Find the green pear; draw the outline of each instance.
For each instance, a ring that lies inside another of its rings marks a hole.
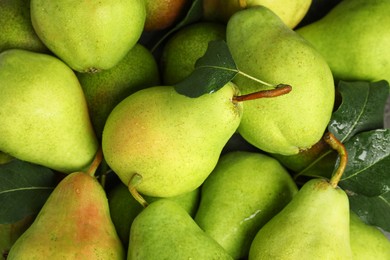
[[[318,50],[328,63],[334,75],[337,80],[362,80],[369,81],[386,80],[390,82],[390,32],[389,28],[390,20],[390,2],[387,0],[373,0],[369,1],[361,0],[343,0],[320,19],[296,30],[296,32],[302,36],[314,46]]]
[[[136,44],[119,63],[110,69],[96,73],[76,73],[80,83],[84,91],[88,105],[92,122],[97,135],[100,139],[105,122],[112,109],[124,98],[140,89],[156,85],[160,83],[160,79],[157,62],[149,50],[140,44]]]
[[[201,185],[217,164],[222,149],[238,127],[242,112],[242,102],[234,102],[232,98],[239,93],[237,87],[232,83],[228,83],[218,91],[195,98],[191,98],[180,94],[171,86],[159,86],[142,89],[131,95],[118,104],[109,115],[103,131],[102,144],[103,153],[108,165],[119,177],[126,186],[135,187],[138,192],[148,196],[165,197],[175,196],[192,191]]]
[[[270,86],[251,79],[254,77],[273,86],[280,84],[287,84],[292,86],[292,91],[286,95],[273,98],[253,100],[245,102],[245,110],[238,131],[249,143],[266,152],[287,155],[292,155],[309,148],[321,139],[328,124],[333,110],[335,95],[334,81],[329,67],[321,55],[306,41],[296,33],[285,25],[279,17],[269,9],[263,6],[256,6],[241,11],[234,14],[227,24],[227,43],[238,68],[242,73],[238,74],[233,80],[237,85],[243,95],[270,88]],[[252,77],[244,76],[243,73]]]
[[[99,145],[91,124],[84,94],[76,75],[67,65],[55,57],[45,54],[16,49],[9,49],[0,54],[0,94],[0,151],[22,160],[42,165],[55,170],[66,173],[86,169],[92,161],[98,149]]]
[[[350,239],[351,247],[353,255],[353,259],[360,260],[385,260],[390,259],[390,241],[377,227],[364,223],[355,213],[351,211],[350,214]]]
[[[286,25],[290,28],[294,28],[304,17],[308,11],[310,6],[311,6],[312,0],[277,0],[279,1],[271,0],[207,0],[203,2],[203,7],[205,19],[207,20],[227,22],[233,14],[241,10],[255,6],[264,6],[270,9],[278,15]]]
[[[112,68],[121,60],[136,43],[139,39],[143,30],[146,13],[144,0],[113,1],[109,0],[91,1],[79,1],[75,0],[69,1],[60,0],[56,1],[35,0],[31,0],[31,16],[32,24],[36,32],[39,37],[49,49],[73,69],[82,72],[93,72]]]
[[[109,208],[105,192],[99,182],[92,176],[82,172],[76,172],[68,175],[57,185],[40,211],[31,226],[20,236],[11,248],[7,260],[20,259],[117,259],[125,259],[125,252],[110,217]]]
[[[349,202],[346,193],[338,187],[334,188],[326,179],[312,179],[305,183],[287,206],[285,207],[261,228],[257,233],[251,245],[249,253],[249,260],[262,259],[327,259],[352,259],[352,253],[350,244],[349,209]]]
[[[9,162],[15,158],[11,156],[10,155],[0,151],[0,164],[4,164]]]
[[[37,35],[34,30],[31,22],[30,9],[30,0],[2,0],[0,3],[0,26],[1,30],[0,41],[0,52],[5,51],[3,50],[18,48],[32,51],[41,52],[48,52],[47,48],[42,42]]]
[[[228,253],[215,241],[210,237],[201,229],[184,209],[175,202],[167,199],[160,199],[152,203],[143,210],[135,219],[131,227],[128,254],[127,260],[143,259],[173,259],[177,260],[196,259],[212,259],[219,260],[232,259]]]
[[[225,34],[226,26],[221,24],[209,22],[198,22],[187,26],[177,31],[167,42],[162,49],[161,62],[161,72],[164,84],[169,85],[175,84],[181,81],[190,75],[194,70],[196,61],[205,54],[209,42],[215,40],[225,40]]]
[[[123,244],[127,247],[129,243],[129,238],[130,228],[133,221],[138,214],[144,209],[140,203],[136,201],[129,191],[127,186],[122,183],[120,183],[111,190],[107,194],[111,217],[114,224],[116,228],[118,234]],[[195,214],[199,203],[200,189],[195,189],[195,190],[184,194],[172,197],[167,198],[177,203],[185,209],[192,218]],[[144,196],[145,200],[149,203],[157,200],[162,198],[156,197]]]
[[[251,242],[259,229],[286,205],[289,203],[293,196],[297,193],[298,189],[294,181],[286,170],[277,160],[267,155],[258,153],[241,151],[235,151],[226,154],[221,157],[215,169],[205,181],[202,186],[201,191],[201,199],[195,219],[196,223],[211,237],[215,240],[235,259],[242,259],[248,255]]]

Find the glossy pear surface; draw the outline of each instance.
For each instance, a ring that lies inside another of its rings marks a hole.
[[[116,65],[136,43],[139,39],[143,30],[146,13],[144,0],[114,1],[109,0],[91,1],[63,0],[55,1],[31,0],[31,18],[34,29],[39,37],[49,49],[69,65],[72,69],[82,72],[93,72],[101,70],[109,69]]]
[[[189,192],[199,187],[211,172],[216,165],[223,147],[236,130],[240,122],[242,105],[232,101],[233,96],[238,94],[235,84],[229,83],[221,89],[211,94],[206,94],[196,98],[191,98],[177,93],[172,86],[157,86],[141,90],[129,96],[116,106],[108,117],[103,133],[102,143],[103,153],[108,164],[119,177],[125,185],[129,185],[131,178],[136,174],[142,176],[142,181],[137,186],[137,190],[145,195],[160,197],[170,197]]]
[[[256,6],[236,13],[229,21],[227,27],[227,43],[238,68],[243,72],[251,76],[274,85],[287,84],[292,86],[292,91],[282,96],[271,98],[264,98],[245,102],[245,108],[238,132],[251,144],[266,152],[287,155],[292,155],[309,148],[320,140],[329,122],[332,113],[334,101],[334,81],[328,65],[319,53],[306,41],[282,22],[278,16],[266,7]],[[237,85],[242,94],[246,94],[271,88],[252,79],[239,74],[233,80]]]
[[[95,155],[98,148],[98,142],[90,121],[87,105],[83,91],[73,71],[59,59],[49,55],[16,49],[11,49],[0,54],[0,111],[0,151],[22,160],[42,165],[66,173],[82,170],[88,167]]]
[[[242,259],[247,257],[251,242],[259,229],[286,205],[287,205],[298,190],[297,186],[287,171],[281,165],[278,161],[264,154],[248,152],[236,151],[225,154],[221,157],[216,167],[203,184],[201,190],[201,201],[195,219],[197,223],[203,230],[220,244],[235,259]]]
[[[344,191],[339,188],[333,188],[326,180],[320,179],[312,179],[305,183],[293,198],[292,201],[260,229],[252,242],[249,254],[249,260],[264,259],[352,259],[352,253],[350,245],[349,218],[349,205],[348,198]]]
[[[205,259],[232,260],[233,258],[215,241],[204,232],[195,222],[182,207],[175,202],[166,199],[162,199],[152,203],[143,210],[135,219],[131,227],[130,234],[130,239],[127,260],[142,259],[175,259],[179,260],[192,259]]]
[[[371,81],[386,80],[390,82],[390,18],[389,14],[390,10],[390,2],[386,0],[373,0],[369,1],[359,0],[344,0],[337,5],[321,19],[296,30],[301,35],[315,47],[327,61],[336,79],[341,80],[358,80]]]
[[[76,172],[66,176],[56,187],[51,194],[31,226],[18,239],[11,249],[7,259],[93,259],[125,259],[125,252],[110,217],[109,208],[105,192],[99,182],[93,177],[82,172]]]

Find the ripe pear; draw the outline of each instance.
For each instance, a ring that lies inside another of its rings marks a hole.
[[[152,203],[143,210],[135,219],[131,227],[128,254],[127,260],[144,259],[175,259],[179,260],[190,259],[205,259],[232,260],[231,256],[215,241],[206,234],[195,222],[184,209],[175,202],[167,199],[160,199]]]
[[[37,34],[47,47],[74,70],[81,72],[95,72],[101,70],[109,69],[116,65],[128,52],[136,43],[139,39],[143,30],[146,13],[144,0],[113,1],[109,0],[91,1],[79,1],[75,0],[69,1],[60,0],[56,1],[35,0],[31,0],[31,16],[32,24]]]
[[[245,102],[245,110],[238,131],[249,143],[266,152],[287,155],[292,155],[309,148],[320,140],[329,122],[333,110],[335,95],[335,89],[333,77],[328,65],[321,55],[306,41],[296,33],[285,25],[279,17],[269,9],[263,6],[255,6],[235,13],[228,22],[226,31],[227,43],[238,68],[243,73],[239,74],[233,79],[243,95],[261,90],[270,89],[270,86],[251,79],[253,77],[273,86],[280,84],[287,84],[292,86],[292,91],[286,95],[267,99],[261,99]],[[241,75],[248,74],[252,77]]]
[[[109,208],[105,192],[99,182],[92,176],[82,172],[76,172],[68,175],[57,185],[32,224],[17,240],[11,249],[8,256],[8,260],[17,259],[125,259],[125,252],[110,217]]]
[[[349,202],[346,193],[338,187],[334,188],[326,179],[312,179],[305,183],[287,206],[285,207],[261,228],[257,233],[251,245],[249,253],[249,260],[264,259],[352,259],[352,253],[350,244],[349,209]]]
[[[99,139],[101,139],[101,135],[107,118],[112,109],[124,98],[140,89],[156,85],[160,83],[160,79],[157,62],[151,52],[142,45],[137,43],[116,66],[110,69],[96,73],[76,73],[85,94],[92,122],[96,133]]]
[[[137,91],[118,104],[109,115],[103,131],[102,144],[103,154],[108,164],[126,186],[135,187],[135,180],[141,179],[135,189],[144,195],[160,197],[170,197],[189,192],[199,187],[215,167],[224,146],[236,130],[240,122],[242,111],[242,102],[233,102],[233,97],[239,93],[237,87],[232,83],[228,83],[216,92],[203,95],[197,98],[192,98],[179,94],[172,86],[156,86]]]
[[[203,3],[203,7],[205,19],[207,20],[227,22],[233,14],[239,11],[256,6],[264,6],[270,9],[278,15],[286,25],[290,28],[294,28],[304,17],[308,11],[311,4],[313,0],[293,0],[295,1],[287,0],[220,0],[204,0]]]
[[[218,23],[210,22],[198,22],[187,26],[177,31],[167,42],[162,49],[161,64],[161,72],[164,84],[169,85],[175,84],[181,81],[191,74],[194,70],[196,61],[205,54],[209,42],[215,40],[225,40],[225,34],[226,26]]]
[[[129,242],[129,238],[130,228],[133,221],[138,214],[144,209],[140,203],[133,198],[127,187],[122,183],[120,183],[108,192],[107,196],[110,209],[111,218],[116,228],[118,234],[124,246],[128,246]],[[191,217],[194,216],[199,204],[200,189],[196,189],[193,191],[180,195],[172,197],[166,198],[176,202],[186,210]],[[162,198],[156,197],[143,196],[148,203],[150,203],[157,200]]]
[[[374,0],[370,1],[358,0],[344,0],[337,5],[321,19],[311,23],[296,30],[296,32],[302,36],[314,46],[318,50],[328,63],[334,75],[337,80],[361,80],[370,81],[385,80],[390,81],[390,16],[388,15],[390,11],[390,2],[387,0]]]
[[[42,165],[55,170],[66,173],[86,169],[92,161],[98,149],[99,145],[91,124],[84,93],[76,76],[72,70],[60,60],[50,55],[17,49],[9,49],[0,54],[0,94],[0,151],[22,160]]]
[[[351,247],[353,255],[353,259],[360,260],[385,260],[390,259],[390,241],[377,227],[364,223],[355,213],[351,211],[350,214],[350,237]]]
[[[37,35],[34,30],[31,22],[30,9],[30,0],[2,0],[0,3],[0,26],[1,30],[0,41],[0,52],[5,51],[3,50],[18,48],[32,51],[48,53],[49,52],[46,46],[42,42]]]
[[[264,154],[252,152],[239,151],[235,151],[223,155],[220,159],[215,169],[205,181],[201,188],[201,200],[195,218],[196,223],[211,237],[215,240],[235,259],[244,259],[248,255],[251,242],[259,229],[286,205],[289,203],[298,190],[297,186],[287,171],[276,159]]]

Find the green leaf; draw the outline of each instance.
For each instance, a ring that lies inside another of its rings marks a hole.
[[[0,212],[0,224],[6,224],[13,223],[29,215],[38,213],[41,208],[56,185],[56,181],[54,173],[48,168],[21,161],[15,159],[8,163],[0,165],[0,199],[1,203]]]
[[[174,86],[177,92],[186,96],[195,98],[208,93],[212,93],[219,90],[236,76],[239,71],[238,70],[225,41],[221,40],[218,40],[209,42],[206,52],[202,57],[197,60],[194,71],[185,79]]]
[[[389,84],[383,80],[376,82],[365,82],[361,81],[357,82],[351,82],[339,81],[338,90],[342,97],[342,102],[338,110],[334,112],[327,129],[331,132],[343,143],[359,132],[371,130],[383,127],[384,109],[389,92]]]

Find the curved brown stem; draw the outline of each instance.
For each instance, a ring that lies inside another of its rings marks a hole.
[[[148,206],[148,203],[136,189],[139,183],[140,184],[142,181],[142,177],[141,175],[136,173],[131,178],[128,185],[128,188],[130,192],[136,201],[138,201],[144,208]]]
[[[233,101],[236,102],[240,102],[244,101],[253,100],[261,98],[267,98],[276,97],[287,94],[287,93],[291,92],[292,88],[290,85],[280,84],[274,89],[266,90],[262,90],[260,91],[238,96],[233,97]]]
[[[103,154],[102,149],[100,146],[99,149],[98,149],[94,159],[87,171],[86,173],[89,175],[94,176],[95,173],[98,167],[102,161],[103,157]]]
[[[340,159],[339,165],[335,172],[333,174],[330,180],[330,185],[331,183],[332,187],[336,188],[345,170],[347,163],[348,159],[348,155],[347,151],[345,147],[332,133],[328,132],[323,136],[324,140],[328,143],[331,148],[337,151],[338,154]]]

